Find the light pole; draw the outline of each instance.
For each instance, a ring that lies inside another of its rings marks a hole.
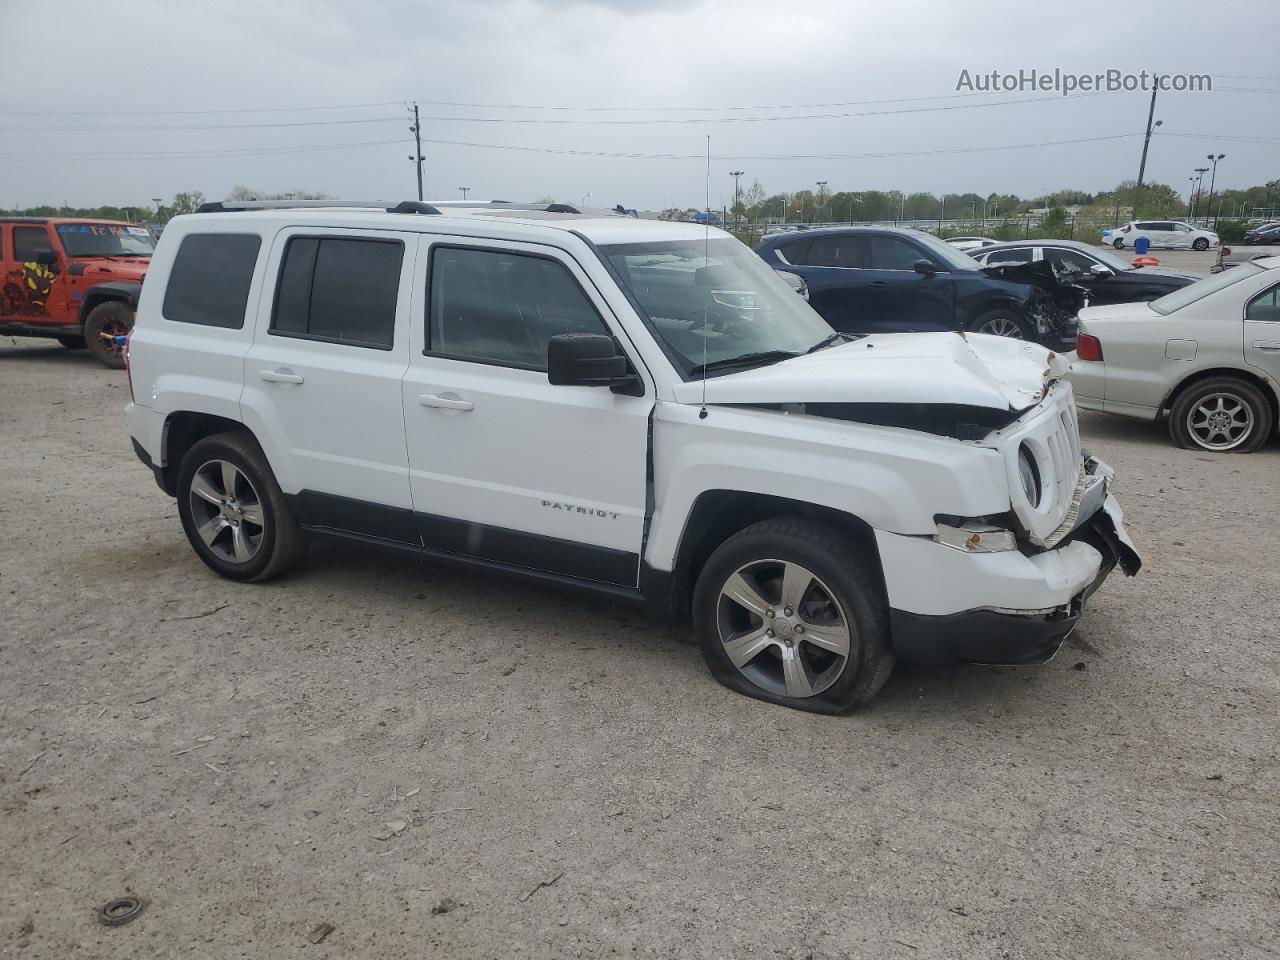
[[[1272,215],[1271,210],[1271,200],[1273,189],[1280,185],[1280,179],[1267,182],[1266,186],[1267,190],[1265,203],[1267,211],[1264,215],[1265,218],[1270,219]]]
[[[739,170],[730,171],[730,175],[734,178],[735,183],[734,190],[734,215],[735,223],[739,223],[739,214],[738,210],[739,198],[739,179],[745,171]]]
[[[466,200],[467,194],[471,188],[468,186],[459,186],[458,189],[460,190],[463,200]]]
[[[1212,202],[1216,177],[1216,167],[1219,161],[1225,158],[1225,153],[1221,153],[1215,156],[1211,154],[1207,155],[1207,159],[1212,162],[1211,183],[1210,192],[1207,203],[1206,208],[1207,213],[1212,210]],[[1216,231],[1217,219],[1215,215],[1214,222],[1214,227]]]
[[[829,182],[824,180],[815,182],[818,188],[817,203],[819,220],[821,221],[822,212],[825,198],[825,188]]]
[[[1203,174],[1209,171],[1209,168],[1194,168],[1194,172],[1198,175],[1196,177],[1196,186],[1195,197],[1193,203],[1193,220],[1198,210],[1198,205],[1200,197],[1202,184]]]
[[[163,198],[152,198],[152,202],[156,203],[156,210],[157,214],[161,213]]]
[[[1194,209],[1195,189],[1198,177],[1194,176],[1189,177],[1188,210],[1188,218],[1194,220]]]
[[[425,159],[421,152],[421,130],[419,118],[418,104],[414,102],[410,111],[414,120],[408,129],[414,134],[415,142],[415,154],[408,157],[415,163],[418,199],[420,201],[424,200],[423,183],[423,171],[422,166]]]

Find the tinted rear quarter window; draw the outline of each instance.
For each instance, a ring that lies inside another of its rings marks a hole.
[[[248,296],[262,239],[254,234],[218,234],[191,234],[183,239],[170,272],[162,310],[164,317],[171,321],[240,330],[244,324]]]
[[[42,226],[14,226],[13,233],[14,260],[18,262],[27,262],[34,261],[38,253],[51,251],[53,249],[46,228]]]

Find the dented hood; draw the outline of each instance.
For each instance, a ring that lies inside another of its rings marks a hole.
[[[706,402],[714,404],[850,403],[955,404],[1002,410],[1021,410],[1040,402],[1047,386],[1066,372],[1068,364],[1061,356],[1030,342],[986,335],[947,333],[916,333],[871,336],[810,354],[742,372],[711,377],[705,382]],[[696,380],[677,385],[675,395],[679,402],[700,403],[704,384]]]

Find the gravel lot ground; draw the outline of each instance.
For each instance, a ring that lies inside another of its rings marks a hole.
[[[1086,443],[1119,470],[1119,493],[1148,566],[1138,579],[1108,581],[1060,657],[1041,668],[900,668],[873,708],[843,719],[804,715],[735,696],[712,682],[694,649],[621,607],[454,571],[320,549],[288,580],[252,587],[216,579],[185,544],[173,506],[131,454],[121,412],[125,377],[55,345],[0,343],[0,956],[56,960],[169,957],[450,957],[1113,958],[1256,958],[1280,956],[1280,762],[1277,757],[1280,704],[1280,443],[1252,456],[1210,457],[1172,448],[1162,427],[1085,415]],[[146,912],[127,927],[99,927],[94,908],[127,893],[145,898]],[[318,946],[308,936],[323,922],[335,928]]]

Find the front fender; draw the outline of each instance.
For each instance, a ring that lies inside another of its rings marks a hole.
[[[117,281],[95,284],[85,290],[78,314],[78,322],[83,323],[93,308],[106,301],[118,301],[126,303],[132,310],[137,310],[142,284],[136,282]]]
[[[745,407],[711,406],[703,420],[694,404],[659,403],[654,415],[654,463],[655,505],[644,555],[649,565],[660,570],[672,570],[685,524],[698,497],[708,490],[728,490],[807,502],[849,514],[875,529],[904,534],[931,535],[936,531],[934,515],[985,516],[1010,510],[1004,463],[996,449],[916,431]]]

